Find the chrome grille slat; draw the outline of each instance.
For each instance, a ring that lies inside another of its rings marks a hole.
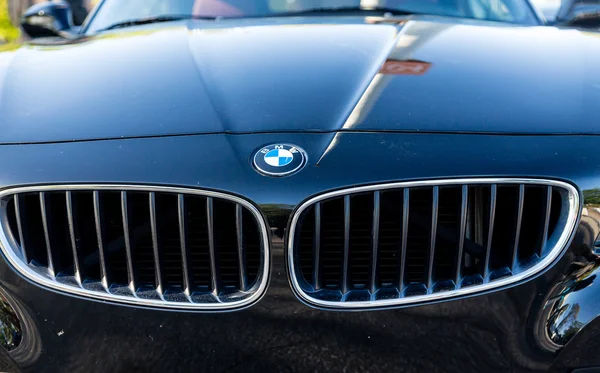
[[[209,197],[206,202],[206,210],[208,226],[208,234],[209,250],[210,264],[211,282],[211,286],[212,292],[216,295],[219,291],[219,275],[217,271],[217,262],[215,249],[214,236],[214,222],[213,203],[213,199]]]
[[[373,215],[372,232],[371,255],[371,268],[370,278],[369,289],[373,294],[376,290],[377,286],[378,253],[379,243],[380,206],[380,202],[381,196],[379,191],[375,191],[373,196],[374,202]]]
[[[100,262],[101,283],[105,291],[108,292],[108,278],[104,245],[104,236],[103,232],[101,206],[100,195],[97,190],[93,192],[94,220],[95,225],[97,242],[99,254]]]
[[[514,247],[512,253],[512,259],[510,268],[511,272],[515,270],[518,264],[519,245],[520,241],[520,236],[522,225],[523,216],[524,202],[525,187],[522,183],[519,187],[518,203],[517,212],[517,218],[515,235],[514,240]]]
[[[533,276],[555,260],[571,237],[579,212],[579,195],[574,187],[566,183],[549,180],[527,179],[459,179],[450,180],[396,183],[353,188],[329,193],[312,198],[298,208],[293,216],[289,231],[288,264],[293,287],[297,295],[309,304],[340,309],[402,305],[448,298],[497,288]],[[318,282],[321,268],[327,275],[327,285],[322,288]],[[327,221],[321,221],[322,205],[328,205]],[[398,254],[390,255],[389,245],[395,241]],[[552,198],[564,201],[552,208]],[[396,274],[397,282],[387,280],[392,273]],[[298,259],[313,257],[312,262]],[[397,205],[396,209],[388,209],[391,204]]]
[[[47,264],[48,262],[47,268],[50,276],[55,277],[56,275],[54,268],[50,237],[49,234],[49,230],[47,216],[47,211],[46,196],[44,192],[40,192],[39,195],[41,216],[42,220],[46,249],[47,257]]]
[[[243,238],[243,214],[242,207],[237,203],[235,207],[236,221],[236,236],[238,247],[238,257],[239,279],[239,285],[241,291],[246,291],[247,287],[246,274],[246,261],[245,246]]]
[[[24,234],[21,217],[22,213],[20,206],[20,196],[17,195],[14,199],[16,220],[21,251],[21,254],[25,263],[29,263],[28,255],[27,254],[26,247],[24,239]]]
[[[154,192],[150,192],[149,195],[150,219],[151,232],[154,260],[155,278],[155,282],[156,290],[160,298],[164,300],[163,293],[163,282],[161,270],[161,264],[159,248],[156,215],[156,196]]]
[[[60,185],[10,189],[0,192],[4,214],[9,214],[9,218],[3,220],[0,233],[2,248],[11,264],[22,274],[37,283],[65,292],[96,299],[156,307],[216,311],[244,307],[256,301],[264,294],[270,266],[267,227],[259,211],[251,204],[241,198],[217,192],[181,188],[126,185]],[[33,247],[29,261],[24,257],[23,247]],[[27,208],[22,202],[22,197],[27,200]],[[195,267],[191,266],[191,256],[195,262]],[[190,230],[189,221],[195,224]]]
[[[464,247],[466,231],[468,208],[468,201],[469,195],[468,193],[469,189],[468,185],[463,185],[461,193],[461,200],[460,223],[459,239],[458,248],[456,262],[456,268],[454,281],[455,285],[460,283],[462,276],[461,270],[462,266],[462,262],[464,253]]]
[[[429,250],[428,267],[428,271],[426,276],[427,282],[426,286],[428,291],[431,291],[433,279],[433,269],[435,253],[436,243],[438,224],[439,200],[439,187],[434,185],[433,189],[432,204],[432,209],[431,228]]]
[[[403,191],[403,199],[402,222],[401,249],[400,275],[399,284],[399,290],[401,294],[405,288],[405,279],[406,257],[407,248],[408,230],[408,226],[410,207],[410,190],[406,187]]]
[[[488,226],[488,236],[486,242],[486,254],[484,262],[484,278],[488,278],[490,270],[490,264],[491,250],[494,230],[495,224],[495,216],[497,197],[497,184],[492,184],[490,190],[490,208]]]
[[[313,280],[314,288],[318,290],[322,288],[321,279],[321,255],[320,251],[321,241],[321,203],[317,202],[315,205],[315,226],[313,240]]]
[[[184,195],[180,193],[177,195],[178,201],[178,213],[179,235],[181,250],[182,267],[183,283],[184,293],[191,303],[191,297],[190,299],[191,291],[191,283],[189,271],[187,241],[186,229],[185,208],[185,204]]]
[[[550,219],[552,204],[552,186],[548,186],[546,192],[545,216],[544,221],[544,228],[542,246],[541,244],[540,249],[537,253],[540,258],[543,254],[543,249],[545,248],[547,240],[549,224],[550,224]]]
[[[349,288],[348,284],[350,279],[348,277],[350,262],[349,258],[350,226],[351,200],[349,195],[344,197],[344,230],[343,253],[343,258],[342,281],[342,293],[345,294],[348,292]]]
[[[67,214],[69,233],[69,238],[73,255],[74,271],[74,276],[77,283],[81,285],[82,281],[80,261],[77,241],[75,233],[75,225],[73,207],[72,193],[69,191],[65,193]]]
[[[121,212],[123,228],[123,237],[125,246],[126,260],[127,273],[128,281],[128,286],[131,292],[135,296],[136,294],[136,287],[135,274],[133,266],[133,259],[131,247],[131,239],[129,227],[129,217],[128,196],[126,191],[121,191]]]

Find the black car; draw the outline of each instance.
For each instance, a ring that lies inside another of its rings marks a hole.
[[[545,25],[528,2],[520,0],[293,1],[275,0],[103,0],[92,11],[80,29],[73,29],[69,5],[61,1],[37,5],[24,16],[22,24],[33,40],[0,55],[0,329],[2,371],[55,372],[287,371],[302,372],[564,372],[600,366],[600,295],[598,281],[600,218],[600,39],[595,34]]]
[[[563,0],[556,16],[558,23],[565,23],[569,26],[600,31],[600,0]]]

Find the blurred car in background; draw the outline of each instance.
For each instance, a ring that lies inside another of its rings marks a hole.
[[[600,30],[600,0],[563,0],[555,20],[555,24],[563,25],[567,27],[571,27],[594,30]]]
[[[592,30],[600,30],[600,0],[532,0],[532,4],[542,13],[548,24],[555,25]]]

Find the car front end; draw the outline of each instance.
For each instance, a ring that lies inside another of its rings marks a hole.
[[[37,42],[0,54],[0,226],[1,356],[5,371],[293,371],[566,372],[600,365],[598,342],[597,240],[600,233],[600,156],[597,152],[600,76],[596,68],[600,38],[579,31],[432,15],[341,16],[186,20],[122,28],[73,40]]]

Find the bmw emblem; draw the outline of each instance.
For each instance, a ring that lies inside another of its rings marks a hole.
[[[264,175],[280,177],[289,175],[298,171],[306,165],[306,153],[300,148],[294,145],[288,144],[274,144],[272,145],[266,146],[256,152],[254,156],[253,163],[256,169]]]

